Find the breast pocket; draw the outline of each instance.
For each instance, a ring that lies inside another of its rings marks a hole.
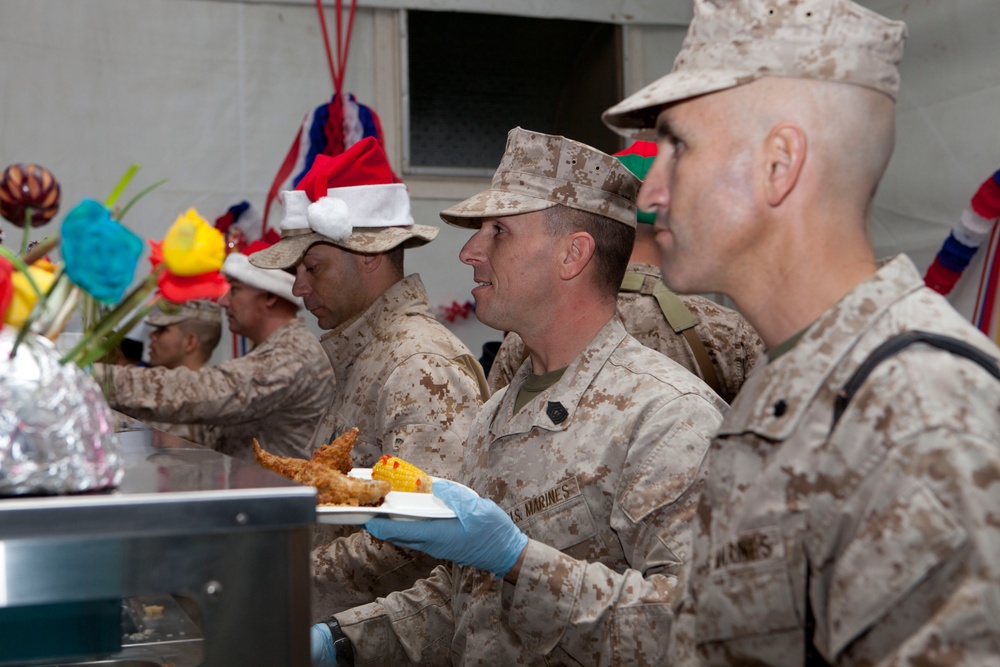
[[[707,575],[693,579],[696,598],[696,624],[699,643],[732,640],[762,634],[773,635],[800,627],[781,533],[777,525],[741,534],[736,540],[714,546]]]
[[[603,556],[603,548],[593,516],[581,492],[576,478],[568,478],[537,495],[508,510],[511,517],[528,537],[549,545],[573,557],[593,559]]]

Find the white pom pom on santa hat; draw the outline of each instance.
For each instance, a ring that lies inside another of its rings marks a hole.
[[[350,236],[353,230],[349,217],[348,204],[338,197],[326,196],[309,205],[307,211],[307,219],[312,230],[335,241],[345,240]]]

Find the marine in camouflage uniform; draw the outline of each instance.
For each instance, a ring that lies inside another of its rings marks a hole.
[[[320,157],[294,191],[281,193],[285,208],[281,241],[270,250],[252,257],[254,264],[268,268],[299,268],[298,290],[319,319],[320,327],[332,329],[320,339],[337,377],[337,389],[314,432],[310,448],[315,449],[354,427],[360,429],[351,455],[354,467],[372,467],[383,453],[399,457],[438,477],[453,478],[459,474],[467,432],[488,391],[482,368],[471,351],[433,316],[420,275],[396,276],[396,269],[389,271],[388,254],[432,241],[438,230],[434,227],[413,224],[405,187],[396,181],[375,139],[365,139],[335,158]],[[313,614],[318,618],[405,587],[431,571],[438,561],[422,555],[378,542],[355,528],[320,526],[315,532]],[[342,281],[355,284],[330,284],[324,289],[328,274],[318,273],[315,282],[304,279],[320,265],[332,272],[334,266],[356,261],[362,256],[380,256],[387,262],[378,275],[358,274]],[[328,198],[346,201],[352,226],[339,235],[307,212]],[[362,294],[375,292],[385,288],[358,312],[333,315],[344,292]],[[384,181],[356,183],[357,173],[375,174]]]
[[[662,283],[659,266],[662,256],[653,231],[654,215],[638,209],[636,231],[631,258],[619,291],[617,310],[628,331],[643,344],[664,354],[700,377],[728,403],[732,401],[762,352],[763,344],[758,335],[739,313],[700,296],[674,294]],[[507,333],[497,351],[489,372],[488,381],[491,393],[507,385],[527,355],[522,339],[515,333]],[[657,154],[656,143],[648,141],[637,141],[613,155],[640,179],[644,178]]]
[[[517,410],[520,393],[539,373],[534,357],[520,367],[510,385],[493,396],[475,419],[467,442],[461,480],[485,498],[493,499],[530,538],[516,587],[478,569],[445,563],[411,589],[336,615],[336,620],[354,646],[354,664],[592,664],[594,643],[587,641],[557,648],[523,635],[521,628],[539,631],[565,620],[588,618],[599,635],[608,632],[620,638],[621,664],[641,664],[656,648],[656,637],[646,628],[670,629],[670,599],[684,576],[684,560],[689,550],[688,524],[696,503],[701,462],[726,404],[701,381],[670,359],[633,339],[615,314],[614,295],[628,254],[623,256],[613,283],[602,287],[600,305],[586,296],[597,290],[582,276],[571,289],[596,333],[568,362],[560,378]],[[574,141],[519,129],[513,129],[492,189],[441,213],[444,220],[491,236],[485,220],[497,215],[520,216],[520,208],[539,211],[557,204],[599,214],[600,225],[635,226],[634,194],[639,182],[611,157]],[[491,281],[504,272],[494,253],[491,268],[478,269],[477,251],[466,245],[462,259],[474,266],[477,281]],[[515,300],[488,293],[490,314],[512,310]],[[603,614],[613,601],[629,601],[629,614],[621,616]],[[596,573],[592,586],[580,588],[582,573]],[[542,225],[529,215],[520,217],[524,225]],[[558,610],[544,616],[533,611],[542,606]],[[502,234],[516,239],[520,227]]]
[[[720,396],[729,403],[733,400],[763,351],[763,344],[759,336],[739,313],[698,295],[675,295],[697,322],[692,328],[704,346],[718,380]],[[643,344],[666,355],[696,375],[703,376],[698,359],[689,341],[671,326],[653,293],[655,289],[668,289],[661,284],[659,267],[643,263],[630,263],[623,284],[638,285],[633,289],[619,292],[618,313],[629,333]],[[504,338],[490,369],[488,382],[491,393],[507,385],[527,355],[521,337],[509,332]]]
[[[413,462],[435,476],[454,479],[460,470],[465,436],[486,392],[482,370],[471,351],[433,316],[420,276],[413,274],[402,279],[379,297],[363,314],[320,337],[338,380],[338,390],[313,435],[314,449],[353,427],[360,428],[352,454],[355,467],[371,468],[384,453]]]
[[[708,477],[694,526],[692,571],[673,631],[677,644],[673,664],[730,665],[1000,665],[1000,526],[995,515],[1000,503],[1000,385],[996,362],[1000,351],[923,283],[911,261],[903,255],[877,268],[868,227],[872,196],[892,151],[893,121],[905,26],[845,0],[728,3],[695,0],[695,16],[672,73],[605,112],[605,122],[619,129],[654,127],[674,154],[653,166],[638,199],[670,233],[663,273],[667,283],[729,294],[771,348],[727,413],[707,457]],[[699,171],[720,182],[746,181],[746,190],[724,204],[743,217],[725,220],[727,233],[753,237],[754,244],[741,250],[718,244],[685,267],[685,244],[698,220],[713,219],[708,208],[692,215]],[[917,330],[945,336],[941,344],[919,343],[876,354],[901,333]],[[591,629],[581,624],[551,630],[570,644]],[[772,273],[771,284],[732,268],[749,266]],[[704,169],[710,153],[718,173]],[[722,149],[701,151],[707,141]]]
[[[900,255],[840,301],[805,332],[794,347],[760,368],[732,407],[710,450],[704,504],[712,510],[700,515],[695,536],[698,556],[691,579],[695,632],[706,664],[726,665],[737,659],[775,665],[801,665],[807,598],[815,619],[817,649],[837,664],[986,664],[1000,660],[997,619],[991,601],[1000,590],[1000,526],[988,517],[1000,506],[1000,381],[974,363],[928,346],[912,346],[879,364],[830,433],[837,393],[874,348],[894,334],[909,330],[935,331],[967,341],[996,358],[1000,352],[937,294],[926,288],[910,259]]]
[[[292,319],[244,356],[195,371],[182,366],[174,369],[108,366],[111,390],[108,400],[111,407],[138,419],[215,425],[219,436],[214,445],[220,452],[244,460],[254,461],[252,442],[255,437],[271,453],[308,459],[314,430],[333,394],[333,373],[319,342],[300,319]]]
[[[499,504],[531,539],[516,587],[478,569],[444,564],[413,588],[336,616],[354,646],[355,664],[421,664],[518,665],[591,664],[597,643],[587,638],[554,648],[558,638],[545,630],[585,618],[595,637],[614,634],[618,664],[656,664],[657,635],[670,630],[670,599],[683,577],[683,560],[690,550],[688,525],[696,505],[700,465],[725,404],[706,385],[665,357],[635,341],[616,317],[566,370],[560,381],[515,413],[514,400],[531,370],[522,366],[510,386],[489,400],[473,424],[461,478],[473,490]],[[611,601],[628,606],[627,614],[604,614]]]
[[[149,358],[151,367],[164,366],[168,368],[175,368],[182,365],[193,370],[198,370],[206,366],[221,337],[222,309],[215,303],[205,300],[196,300],[175,306],[162,300],[146,320],[146,324],[156,328],[150,335]],[[147,425],[206,447],[217,447],[219,436],[217,428],[207,424],[158,422],[150,421]],[[189,348],[190,336],[194,336],[195,346]],[[194,325],[189,324],[194,319]]]
[[[464,439],[487,391],[482,369],[470,351],[433,316],[419,275],[408,276],[394,286],[357,318],[320,338],[340,381],[333,403],[328,407],[313,437],[314,448],[356,425],[360,430],[352,455],[355,467],[372,467],[384,452],[412,462],[434,476],[457,479],[464,454]],[[320,527],[313,557],[313,614],[316,619],[369,601],[393,591],[405,589],[437,564],[436,560],[376,541],[365,532],[355,532],[343,540],[333,539],[345,532]]]
[[[247,355],[196,370],[184,367],[168,368],[107,367],[110,378],[110,406],[139,420],[208,425],[212,428],[211,446],[224,454],[253,462],[253,438],[272,454],[308,459],[312,434],[332,396],[334,381],[332,370],[319,342],[296,315],[303,302],[292,294],[293,277],[286,272],[263,270],[250,264],[248,257],[271,246],[267,240],[257,240],[241,252],[231,252],[226,258],[221,271],[231,283],[231,289],[220,301],[228,317],[230,331],[249,338],[255,345]]]

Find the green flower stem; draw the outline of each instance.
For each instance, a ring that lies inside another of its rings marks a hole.
[[[20,256],[1,246],[0,247],[0,255],[12,263],[26,278],[29,284],[35,292],[38,298],[43,297],[43,293],[28,271],[28,266]]]
[[[136,203],[143,197],[154,189],[167,182],[167,179],[163,179],[149,186],[141,191],[128,202],[118,215],[118,220],[120,221],[135,203]]]
[[[29,266],[39,259],[43,257],[57,246],[60,240],[60,236],[56,233],[55,235],[47,237],[40,241],[23,256],[25,264]]]
[[[28,206],[25,211],[25,217],[23,229],[21,252],[20,254],[23,255],[26,253],[29,243],[31,226],[32,210],[31,206]]]
[[[60,359],[60,363],[65,363],[77,360],[83,351],[91,345],[93,341],[103,339],[124,316],[141,304],[157,285],[157,279],[160,272],[160,265],[148,276],[112,310],[97,323],[91,331],[87,332],[81,340],[65,355]]]
[[[140,168],[139,164],[132,164],[120,180],[104,203],[105,208],[112,210],[117,199],[127,187],[129,183]]]
[[[86,368],[104,357],[113,349],[119,345],[127,333],[142,321],[156,305],[161,297],[155,296],[152,300],[138,310],[126,323],[84,354],[77,362],[81,368]]]

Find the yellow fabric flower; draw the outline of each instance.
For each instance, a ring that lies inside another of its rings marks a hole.
[[[165,236],[162,247],[164,262],[171,273],[177,276],[194,276],[220,270],[224,261],[226,246],[223,234],[199,215],[195,209],[191,208],[184,214],[178,217]]]
[[[15,327],[20,327],[28,317],[36,302],[38,297],[25,275],[19,271],[14,271],[11,276],[11,281],[13,288],[13,296],[9,307],[4,317],[4,322]],[[50,289],[55,279],[55,266],[44,258],[27,267],[31,277],[43,293]]]

